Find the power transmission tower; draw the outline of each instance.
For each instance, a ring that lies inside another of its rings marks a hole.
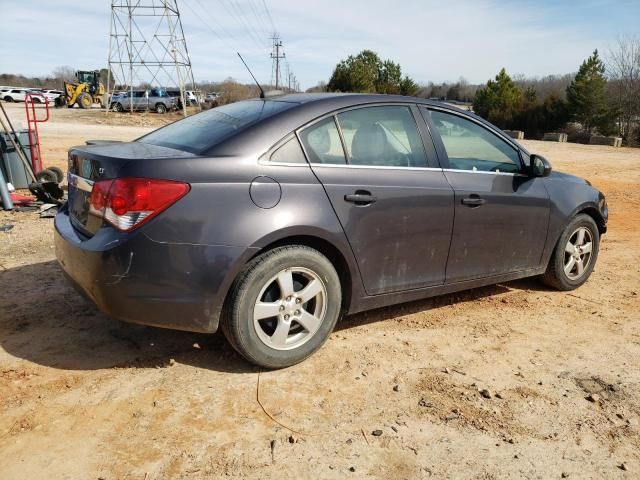
[[[195,91],[195,83],[178,5],[178,0],[111,0],[111,11],[110,36],[108,59],[109,74],[107,80],[107,93],[117,90],[129,90],[132,96],[134,87],[149,85],[153,87],[179,88],[184,113],[186,117],[185,82]],[[133,100],[130,109],[133,111]]]
[[[280,82],[280,60],[285,58],[285,54],[283,51],[281,54],[281,49],[283,48],[283,44],[276,32],[272,38],[273,42],[273,51],[270,55],[273,63],[272,68],[272,79],[275,75],[275,89],[278,90]]]

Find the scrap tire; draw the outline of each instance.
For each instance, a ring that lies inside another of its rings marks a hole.
[[[50,169],[46,169],[39,172],[35,175],[37,181],[42,182],[53,182],[58,183],[57,176],[56,172],[55,172]]]
[[[64,178],[64,174],[62,170],[60,168],[53,166],[49,167],[46,169],[48,170],[55,173],[57,180],[58,184],[62,182]]]

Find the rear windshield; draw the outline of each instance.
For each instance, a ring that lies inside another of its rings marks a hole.
[[[295,103],[269,100],[250,100],[230,104],[212,109],[183,119],[153,132],[139,139],[140,142],[172,148],[198,154],[204,153],[210,148],[245,129],[249,126],[283,111],[295,106]]]

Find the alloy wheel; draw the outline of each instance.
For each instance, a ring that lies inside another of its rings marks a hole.
[[[291,350],[299,347],[311,339],[318,330],[324,319],[327,308],[327,289],[321,278],[314,271],[301,267],[284,269],[265,283],[258,296],[253,309],[253,324],[256,332],[261,341],[269,347],[278,350]]]
[[[593,245],[593,238],[589,229],[585,227],[580,227],[573,232],[569,238],[565,247],[564,264],[564,271],[567,277],[571,280],[577,280],[582,276],[589,266],[591,261]]]

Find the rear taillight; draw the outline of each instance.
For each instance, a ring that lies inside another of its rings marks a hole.
[[[90,202],[90,213],[102,218],[121,231],[129,231],[133,230],[163,211],[187,194],[190,189],[190,184],[169,180],[138,178],[118,178],[118,179],[98,181],[93,186]]]

